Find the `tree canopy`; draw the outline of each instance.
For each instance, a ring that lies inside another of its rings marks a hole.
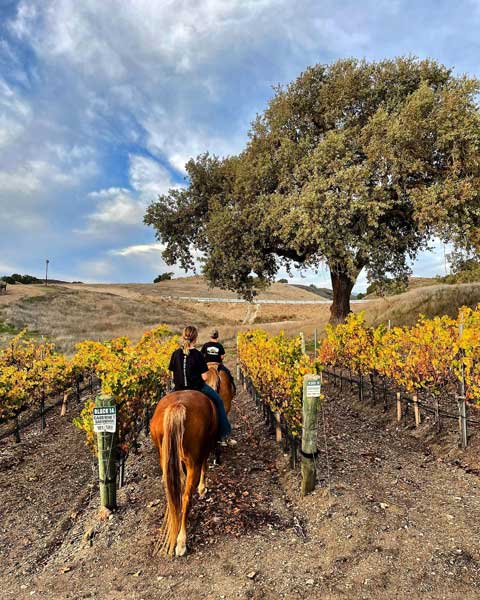
[[[480,117],[476,100],[479,82],[466,76],[455,77],[448,68],[432,60],[399,58],[370,63],[353,59],[310,67],[288,86],[277,88],[265,111],[253,121],[246,146],[241,154],[220,159],[207,153],[187,162],[188,186],[171,190],[148,207],[144,222],[155,227],[157,238],[166,244],[164,257],[168,264],[180,263],[183,268],[192,268],[195,251],[203,256],[203,272],[212,283],[249,297],[257,282],[272,282],[280,267],[328,265],[334,292],[332,320],[342,320],[349,311],[350,293],[360,271],[364,268],[370,281],[405,280],[410,273],[409,262],[435,236],[476,253],[480,247]]]

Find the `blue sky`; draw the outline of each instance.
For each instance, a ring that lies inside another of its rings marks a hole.
[[[237,152],[245,142],[249,123],[265,106],[274,85],[292,80],[308,65],[352,56],[376,59],[404,54],[433,57],[463,73],[480,76],[480,0],[439,1],[375,0],[338,1],[239,0],[0,0],[0,272],[42,273],[45,258],[49,257],[51,277],[90,281],[148,281],[166,269],[152,231],[141,224],[146,205],[160,193],[183,182],[185,161],[205,150],[221,155]],[[415,275],[444,274],[443,246],[438,246],[435,252],[422,254],[414,266]],[[306,273],[304,283],[329,284],[325,269]],[[361,276],[357,291],[366,286]]]

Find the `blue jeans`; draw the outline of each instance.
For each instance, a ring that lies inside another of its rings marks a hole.
[[[205,383],[200,391],[209,397],[214,403],[217,410],[218,420],[218,435],[219,439],[223,439],[228,436],[231,432],[231,426],[228,419],[224,406],[222,399],[219,395],[215,390]]]

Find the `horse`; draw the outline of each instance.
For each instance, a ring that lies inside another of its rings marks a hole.
[[[212,362],[208,362],[207,365],[209,369],[205,382],[219,394],[223,401],[226,413],[229,414],[231,407],[234,394],[233,386],[227,373],[219,368],[220,363]]]
[[[187,536],[186,525],[194,488],[198,488],[199,497],[203,497],[206,491],[205,480],[209,455],[216,445],[218,426],[217,411],[212,401],[202,392],[191,390],[170,393],[162,398],[156,408],[150,424],[150,433],[152,440],[158,451],[167,504],[159,541],[155,551],[170,555],[183,556],[187,550]]]

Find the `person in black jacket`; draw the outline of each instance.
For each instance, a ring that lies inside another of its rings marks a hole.
[[[201,352],[204,356],[207,363],[211,362],[219,364],[218,371],[222,370],[228,374],[235,395],[236,392],[236,387],[233,376],[228,368],[222,363],[225,356],[225,350],[222,344],[218,341],[219,337],[219,333],[217,329],[213,329],[210,334],[210,340],[204,344],[201,349]]]
[[[174,386],[175,391],[187,390],[187,389],[200,391],[209,397],[214,403],[216,407],[218,416],[218,436],[220,440],[224,440],[231,432],[231,427],[221,398],[215,390],[205,383],[206,375],[208,368],[203,354],[196,349],[195,345],[198,335],[197,329],[193,326],[186,326],[183,332],[182,347],[173,352],[170,360],[169,369],[173,374]]]

